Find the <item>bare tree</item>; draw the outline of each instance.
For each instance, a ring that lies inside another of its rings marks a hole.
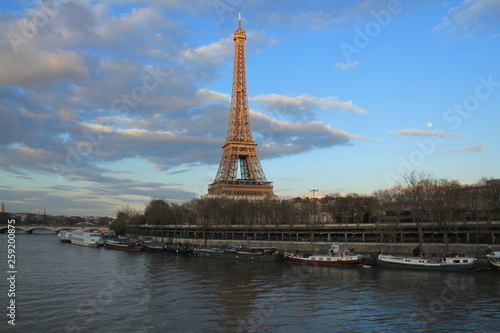
[[[459,236],[456,227],[456,223],[465,218],[464,213],[464,209],[462,187],[458,181],[449,181],[445,179],[429,179],[429,212],[430,220],[436,223],[443,234],[445,245],[445,250],[449,252],[449,235],[455,228],[457,240]]]
[[[401,181],[397,186],[399,189],[400,198],[403,204],[410,212],[413,223],[415,223],[418,229],[419,247],[420,254],[422,253],[423,245],[423,224],[427,217],[427,205],[429,198],[429,189],[431,176],[427,173],[413,171],[408,173],[403,174]]]
[[[151,225],[173,224],[173,218],[172,209],[170,205],[163,199],[157,198],[153,198],[146,207],[144,213],[146,222]]]
[[[377,211],[378,220],[390,225],[389,229],[389,233],[395,243],[397,242],[397,236],[401,231],[399,225],[401,221],[403,209],[402,206],[402,202],[400,199],[399,188],[391,188],[393,189],[388,189],[376,191],[374,194],[377,199],[378,203],[378,213]]]
[[[492,221],[500,212],[500,179],[488,178],[484,177],[478,182],[481,186],[481,196],[483,200],[488,221]]]

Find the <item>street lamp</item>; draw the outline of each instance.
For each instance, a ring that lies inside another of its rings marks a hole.
[[[317,223],[316,222],[315,206],[314,195],[315,192],[318,192],[318,189],[311,189],[308,191],[312,192],[312,196],[313,202],[312,201],[313,207],[313,224]]]

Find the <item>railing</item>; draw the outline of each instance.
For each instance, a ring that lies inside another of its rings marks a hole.
[[[247,186],[272,186],[272,182],[270,181],[265,181],[249,180],[239,179],[237,180],[218,180],[211,184],[209,184],[209,188],[211,188],[218,187],[222,185],[229,186],[242,186],[240,185]]]
[[[420,223],[410,222],[401,222],[399,223],[375,223],[325,224],[270,224],[265,225],[261,224],[245,225],[197,225],[193,224],[177,225],[138,225],[138,227],[149,229],[153,228],[176,229],[197,229],[201,228],[220,229],[309,229],[345,229],[363,229],[386,228],[417,228]],[[461,221],[457,222],[447,222],[447,227],[466,227],[470,228],[481,227],[496,227],[498,232],[500,232],[500,221]],[[440,228],[441,226],[435,222],[422,222],[421,224],[422,228]]]

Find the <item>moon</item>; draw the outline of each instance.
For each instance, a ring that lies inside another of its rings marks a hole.
[[[427,124],[428,127],[432,127],[434,125],[430,122],[428,123]]]

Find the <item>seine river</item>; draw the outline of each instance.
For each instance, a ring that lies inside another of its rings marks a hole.
[[[131,253],[101,248],[88,248],[60,243],[55,234],[18,234],[16,240],[15,326],[8,324],[8,304],[7,234],[0,235],[2,279],[0,285],[4,312],[0,326],[0,332],[292,332],[434,332],[441,331],[464,332],[498,332],[500,328],[500,274],[491,272],[431,272],[357,267],[353,268],[315,267],[284,263],[259,263],[167,254]]]

